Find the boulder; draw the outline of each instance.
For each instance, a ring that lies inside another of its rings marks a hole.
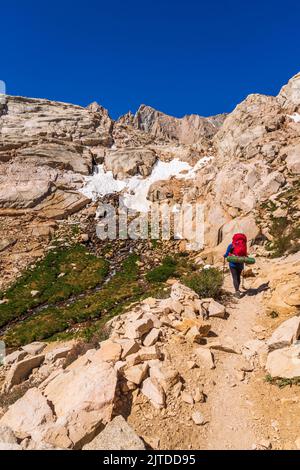
[[[300,317],[295,316],[283,322],[274,332],[267,342],[268,347],[270,351],[288,346],[290,345],[298,339],[300,335]]]
[[[140,345],[134,340],[128,340],[126,341],[122,341],[122,359],[125,359],[126,357],[139,351],[140,347]]]
[[[24,395],[12,405],[11,405],[6,413],[0,420],[0,426],[7,426],[12,430],[16,437],[23,439],[29,436],[40,434],[43,428],[54,421],[54,416],[51,408],[48,403],[47,399],[43,395],[37,388],[31,388]]]
[[[68,438],[72,441],[72,445],[76,447],[84,444],[96,431],[100,426],[106,424],[111,418],[116,389],[117,379],[117,373],[110,363],[92,359],[94,360],[90,363],[71,369],[67,369],[62,373],[57,376],[48,384],[44,390],[44,394],[53,404],[57,418],[61,420],[61,424],[58,422],[51,436],[49,434],[47,442],[55,446],[62,447],[61,443],[56,440],[55,435],[60,436],[64,428],[66,428]]]
[[[174,369],[171,365],[167,365],[164,363],[159,363],[154,365],[151,365],[150,370],[150,376],[155,382],[156,380],[166,393],[176,384],[179,382],[180,378],[178,371]]]
[[[148,347],[154,345],[159,339],[161,332],[159,329],[155,328],[153,328],[147,335],[144,339],[143,342],[144,346]]]
[[[197,343],[201,341],[202,337],[197,326],[192,326],[185,335],[187,340],[193,343],[193,342]]]
[[[170,296],[173,301],[179,301],[179,302],[183,300],[193,300],[199,297],[197,295],[192,289],[184,285],[179,282],[177,282],[172,285],[171,290]]]
[[[21,446],[17,444],[5,443],[4,443],[0,441],[0,451],[5,450],[11,451],[16,450],[23,450]]]
[[[198,348],[194,350],[194,351],[199,359],[200,359],[201,365],[203,365],[208,368],[213,369],[215,368],[214,359],[213,355],[210,350],[204,347],[198,347]]]
[[[156,161],[157,157],[154,151],[150,149],[140,148],[120,148],[122,149],[111,150],[107,150],[104,160],[104,164],[106,171],[112,171],[114,177],[118,179],[122,179],[139,174],[145,177],[149,176]]]
[[[44,361],[45,355],[40,355],[35,356],[31,357],[28,357],[19,362],[15,363],[11,368],[8,373],[5,380],[4,387],[6,391],[10,390],[12,386],[19,384],[23,381],[27,379],[33,369],[39,367],[42,363]]]
[[[122,351],[122,347],[121,344],[112,341],[108,339],[109,340],[102,341],[100,344],[100,350],[99,350],[95,353],[93,357],[93,361],[98,361],[96,360],[111,362],[115,362],[119,360],[121,356]]]
[[[133,366],[128,367],[124,372],[124,377],[129,381],[137,385],[140,385],[143,380],[147,377],[149,367],[148,364],[144,363],[145,364],[141,364]]]
[[[4,443],[13,444],[17,444],[17,439],[13,432],[11,428],[7,426],[0,426],[0,442],[4,444]]]
[[[16,362],[18,362],[25,358],[27,355],[26,351],[21,350],[17,350],[12,353],[4,357],[4,364],[6,365],[10,365]]]
[[[268,348],[265,341],[256,339],[252,340],[250,340],[245,343],[242,347],[242,355],[246,358],[244,359],[250,360],[258,356],[266,355],[268,351]]]
[[[194,400],[192,395],[189,393],[185,391],[184,390],[181,394],[181,397],[182,401],[183,401],[188,404],[192,405],[194,404]]]
[[[183,311],[184,310],[184,306],[178,301],[174,300],[171,300],[169,304],[171,310],[172,310],[176,313],[180,315]]]
[[[197,425],[201,425],[205,424],[205,419],[201,412],[197,411],[195,411],[192,415],[192,419],[195,424]]]
[[[147,397],[156,408],[163,408],[165,404],[165,393],[162,387],[158,382],[156,379],[149,377],[143,382],[141,389],[142,393]]]
[[[147,333],[153,328],[153,322],[150,318],[146,319],[143,318],[134,322],[130,322],[126,325],[125,334],[124,336],[130,339],[136,339],[140,338]]]
[[[292,173],[296,175],[300,175],[300,143],[297,144],[293,146],[290,146],[284,149],[284,154],[285,152],[287,156],[286,159],[286,163],[288,170]]]
[[[193,308],[189,306],[188,306],[186,307],[185,307],[183,312],[182,315],[183,318],[187,318],[191,319],[196,318],[196,314]]]
[[[82,450],[146,450],[145,446],[143,442],[140,438],[135,432],[128,424],[121,415],[116,417],[109,423],[107,425],[103,431],[99,434],[89,443],[84,446]]]
[[[45,355],[45,361],[50,362],[54,362],[59,359],[64,358],[65,358],[72,349],[73,347],[73,345],[68,345],[70,346],[64,346],[57,348],[56,348]]]
[[[200,319],[184,319],[183,321],[176,323],[175,328],[179,331],[186,333],[189,329],[196,328],[201,338],[202,337],[206,337],[211,329],[211,324],[207,323]]]
[[[160,350],[157,345],[153,345],[155,346],[146,347],[142,347],[138,352],[127,357],[126,361],[128,365],[136,365],[141,363],[141,362],[160,359],[161,358],[161,354]]]
[[[290,379],[297,377],[300,377],[300,344],[294,344],[294,345],[287,347],[275,350],[269,353],[267,359],[266,365],[266,369],[272,377],[278,377]]]
[[[209,317],[216,317],[225,318],[226,314],[226,311],[224,306],[212,299],[209,304],[208,313]]]
[[[37,355],[41,353],[45,348],[47,345],[46,343],[42,342],[35,342],[31,343],[22,347],[22,348],[27,354],[32,355]],[[37,293],[40,291],[32,291],[33,293],[38,292]],[[35,294],[31,294],[33,295]]]

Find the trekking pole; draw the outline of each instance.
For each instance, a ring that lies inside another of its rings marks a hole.
[[[223,258],[223,276],[222,283],[224,283],[225,273],[225,258]]]

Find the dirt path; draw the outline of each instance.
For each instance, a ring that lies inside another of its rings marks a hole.
[[[270,448],[275,449],[296,449],[296,440],[300,441],[298,421],[294,417],[299,415],[300,407],[299,390],[294,387],[279,388],[266,381],[266,372],[263,365],[265,358],[256,356],[253,364],[241,354],[212,349],[216,368],[212,369],[199,362],[195,350],[198,346],[187,341],[175,332],[168,337],[163,349],[166,361],[181,375],[184,391],[193,396],[196,390],[202,390],[207,399],[193,403],[183,400],[181,393],[176,394],[172,388],[167,396],[167,407],[160,410],[155,408],[143,394],[137,394],[128,410],[128,422],[145,441],[155,449],[245,450]],[[218,341],[224,345],[229,344],[239,352],[247,341],[268,338],[274,329],[274,320],[266,315],[265,299],[263,293],[255,293],[254,287],[257,277],[244,281],[249,294],[240,299],[230,300],[230,304],[226,306],[229,318],[211,318],[211,330],[215,336],[209,338],[209,342]],[[200,412],[204,418],[205,424],[198,427],[193,421],[192,415],[195,411]],[[231,276],[227,273],[224,285],[225,290],[232,293]],[[265,269],[261,261],[258,265],[259,272]]]
[[[240,355],[222,352],[218,356],[218,362],[214,379],[216,383],[213,394],[209,398],[211,406],[211,418],[208,429],[207,442],[204,448],[211,449],[252,449],[257,442],[262,441],[260,417],[256,416],[256,404],[251,400],[252,388],[256,384],[248,373],[243,381],[243,371],[240,371],[241,359]],[[261,304],[261,294],[254,296],[246,296],[236,302],[233,306],[228,308],[229,318],[225,323],[220,334],[221,339],[232,339],[238,350],[247,341],[255,338],[254,334],[251,329],[256,325],[258,317],[261,313],[263,308]],[[227,290],[232,291],[230,278],[226,275],[225,286]]]

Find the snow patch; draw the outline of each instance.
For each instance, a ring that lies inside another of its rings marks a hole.
[[[85,187],[81,188],[81,192],[87,197],[95,201],[98,197],[102,197],[108,194],[111,194],[122,191],[126,186],[126,182],[124,181],[115,179],[113,175],[112,171],[105,171],[102,165],[97,165],[93,174],[93,175],[85,177]]]
[[[124,190],[124,204],[130,209],[140,212],[146,212],[150,210],[151,203],[147,199],[150,186],[157,181],[167,180],[173,177],[180,179],[192,179],[196,177],[196,172],[205,166],[208,162],[212,160],[212,157],[202,157],[193,168],[189,163],[180,160],[176,158],[168,162],[158,160],[153,167],[152,174],[145,178],[138,175],[122,180],[115,179],[111,171],[105,171],[103,165],[98,165],[93,175],[86,177],[86,185],[80,190],[84,195],[94,200],[109,194],[120,192]]]
[[[288,117],[289,117],[296,123],[300,123],[300,114],[296,112],[294,112],[293,115],[288,115]]]

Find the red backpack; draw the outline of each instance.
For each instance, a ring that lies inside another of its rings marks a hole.
[[[247,239],[246,235],[239,233],[238,233],[233,236],[232,243],[233,248],[232,251],[232,255],[237,256],[247,256]]]

